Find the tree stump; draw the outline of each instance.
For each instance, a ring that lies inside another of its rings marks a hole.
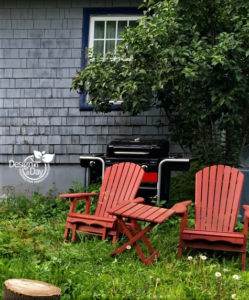
[[[10,279],[4,282],[4,291],[3,300],[59,300],[60,298],[61,293],[61,289],[57,287],[47,283],[39,281],[34,280],[22,279]]]

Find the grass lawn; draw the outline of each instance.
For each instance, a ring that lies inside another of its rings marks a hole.
[[[22,278],[38,280],[53,284],[62,288],[62,300],[75,299],[202,299],[249,299],[249,271],[241,272],[241,255],[235,253],[213,252],[200,252],[195,250],[185,249],[181,260],[177,260],[177,250],[179,234],[179,219],[173,217],[163,224],[157,226],[149,233],[148,237],[154,248],[160,250],[160,258],[148,268],[139,261],[136,251],[132,248],[115,258],[110,257],[110,253],[119,245],[112,246],[110,240],[102,241],[96,237],[79,234],[76,243],[63,243],[64,225],[69,206],[63,199],[55,199],[50,196],[44,196],[36,191],[32,199],[21,196],[10,196],[0,204],[0,295],[2,297],[4,281],[11,278]],[[239,279],[234,279],[232,275],[238,275]],[[247,262],[247,269],[249,270],[249,256]],[[118,243],[123,242],[124,236]]]

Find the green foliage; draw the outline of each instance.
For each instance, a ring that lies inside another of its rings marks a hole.
[[[48,219],[52,218],[58,215],[62,215],[66,216],[66,212],[69,208],[69,204],[63,199],[59,198],[51,198],[48,194],[47,196],[43,196],[40,194],[36,194],[35,197],[35,202],[33,197],[34,204],[33,207],[29,209],[28,214],[31,219],[35,221],[36,220],[41,219],[40,223],[41,222],[46,223]]]
[[[84,187],[80,182],[74,181],[72,182],[72,186],[69,187],[68,190],[69,193],[74,193],[87,192],[98,193],[100,190],[101,185],[101,181],[99,179],[97,183],[93,183],[88,186],[89,187]]]
[[[17,218],[20,216],[24,217],[28,217],[33,220],[45,223],[50,218],[62,213],[64,210],[64,215],[66,215],[65,212],[68,208],[68,204],[63,199],[54,197],[52,191],[48,192],[45,196],[41,194],[38,188],[33,194],[33,195],[30,199],[23,195],[8,194],[7,198],[1,201],[0,208],[3,214],[3,218]]]
[[[184,172],[177,172],[176,176],[175,177],[171,177],[170,194],[170,204],[171,206],[176,203],[183,201],[190,200],[195,201],[195,176],[197,172],[205,167],[205,165],[201,165],[198,161],[191,163],[190,168],[188,171]]]
[[[128,27],[123,35],[124,41],[117,50],[117,57],[114,61],[112,54],[108,54],[105,58],[90,53],[91,58],[83,71],[79,71],[77,75],[73,80],[71,88],[80,91],[87,91],[91,96],[91,101],[95,107],[96,111],[110,111],[109,99],[115,100],[124,99],[123,112],[128,111],[135,115],[153,106],[164,108],[169,121],[168,125],[172,135],[172,140],[179,142],[183,149],[190,149],[204,164],[224,163],[232,165],[237,163],[238,153],[248,140],[249,122],[249,75],[249,40],[248,36],[249,24],[249,2],[241,0],[188,0],[172,0],[155,2],[150,0],[141,5],[145,10],[143,20],[134,28]]]
[[[84,187],[81,183],[74,181],[72,182],[72,186],[69,187],[68,192],[71,193],[89,192],[92,193],[99,193],[101,187],[101,183],[99,179],[97,182],[98,183],[93,183],[88,186],[89,187]],[[90,213],[93,215],[96,209],[98,198],[98,196],[93,196],[91,199]],[[83,200],[84,201],[78,201],[76,207],[76,211],[79,212],[84,213],[85,209],[85,204],[87,203]]]

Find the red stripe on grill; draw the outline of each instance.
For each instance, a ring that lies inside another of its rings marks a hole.
[[[145,173],[143,178],[142,182],[157,182],[158,178],[158,173]]]

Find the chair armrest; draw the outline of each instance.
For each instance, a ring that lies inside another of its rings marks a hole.
[[[99,194],[97,193],[73,193],[69,194],[62,194],[58,196],[61,198],[65,198],[67,200],[78,200],[76,201],[81,200],[85,200],[90,196],[95,196]]]
[[[187,211],[187,207],[193,202],[190,200],[186,201],[185,201],[175,204],[171,209],[171,210],[175,210],[175,214],[183,214]]]
[[[146,200],[145,199],[141,197],[137,197],[139,198],[136,198],[132,200],[129,201],[137,203],[142,203]]]
[[[247,209],[244,214],[244,226],[243,233],[245,237],[244,244],[245,246],[247,242],[248,233],[248,229],[249,217],[249,210]],[[243,207],[245,206],[247,205],[243,205]]]
[[[86,202],[85,210],[85,214],[89,214],[90,210],[91,200],[91,196],[95,196],[99,194],[95,193],[73,193],[69,194],[62,194],[58,196],[67,200],[71,201],[69,213],[74,213],[77,201],[81,200],[85,200]]]
[[[242,206],[245,211],[249,211],[249,206],[248,205],[244,205]]]
[[[245,210],[244,216],[249,219],[249,210],[247,210],[246,212]]]

